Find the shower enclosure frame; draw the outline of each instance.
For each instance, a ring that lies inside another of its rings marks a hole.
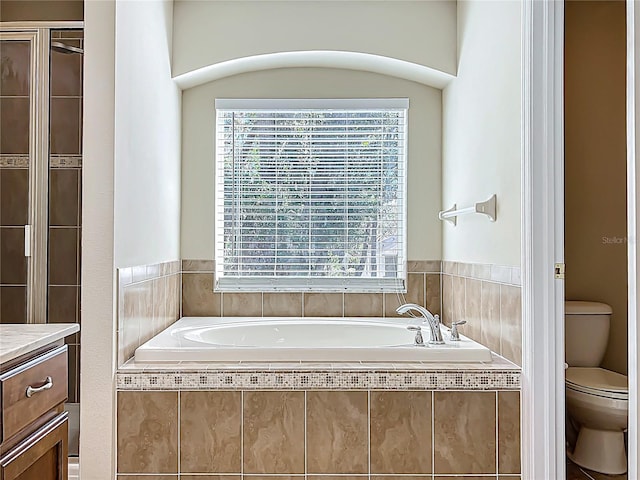
[[[43,22],[38,21],[27,21],[23,22],[0,22],[0,40],[15,40],[30,41],[30,93],[29,158],[29,224],[25,226],[25,255],[29,257],[27,264],[27,288],[26,323],[47,323],[48,262],[48,249],[49,161],[50,147],[49,136],[50,130],[49,93],[51,30],[84,28],[84,22],[76,21]]]

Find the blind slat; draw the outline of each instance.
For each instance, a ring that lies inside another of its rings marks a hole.
[[[271,108],[276,100],[256,101],[256,108],[250,108],[251,100],[223,100],[219,105],[243,107],[238,109],[218,109],[216,127],[216,268],[217,288],[224,291],[286,290],[341,291],[404,291],[406,252],[406,107],[397,99],[368,100],[354,102],[307,100],[283,102],[284,108]],[[332,104],[332,109],[308,108],[319,103]],[[371,108],[372,102],[387,103],[385,107]],[[305,109],[295,110],[294,105],[302,105]],[[359,104],[367,108],[353,108]]]

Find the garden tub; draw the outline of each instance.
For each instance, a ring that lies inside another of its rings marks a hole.
[[[184,317],[139,347],[135,353],[135,362],[298,362],[437,362],[448,363],[491,362],[491,350],[462,335],[459,341],[451,341],[448,327],[441,326],[445,345],[428,345],[429,329],[427,324],[422,324],[425,345],[414,345],[415,332],[407,330],[408,325],[421,325],[420,319],[404,318],[343,318],[307,317],[302,318],[280,317],[269,318],[241,317]]]

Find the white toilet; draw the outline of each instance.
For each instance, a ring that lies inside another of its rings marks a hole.
[[[623,431],[627,429],[628,406],[628,384],[626,376],[599,367],[605,353],[608,340],[610,319],[612,311],[610,306],[602,303],[579,301],[565,301],[565,340],[567,368],[565,372],[566,400],[568,414],[573,423],[579,430],[574,451],[567,454],[573,462],[587,469],[607,474],[621,474],[626,472],[627,466]]]

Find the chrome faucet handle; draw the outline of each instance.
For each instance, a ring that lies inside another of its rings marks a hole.
[[[439,316],[435,316],[424,307],[411,303],[400,305],[395,311],[399,314],[404,314],[411,310],[417,311],[426,321],[422,321],[428,325],[430,332],[430,340],[427,342],[431,345],[441,345],[445,344],[442,338]]]
[[[412,325],[410,325],[406,327],[406,329],[411,331],[415,331],[416,333],[414,341],[415,345],[420,345],[420,346],[424,345],[424,339],[423,341],[422,331],[420,326]]]
[[[467,323],[467,321],[465,320],[460,320],[462,321],[453,322],[452,325],[450,333],[451,337],[450,340],[453,341],[460,341],[459,331],[458,330],[458,325],[463,325]]]

